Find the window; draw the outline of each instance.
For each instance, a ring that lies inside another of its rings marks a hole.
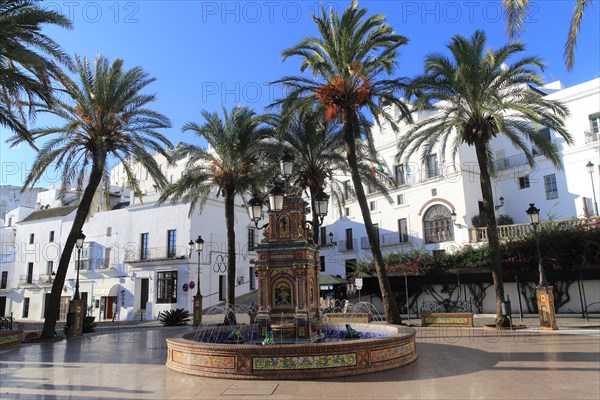
[[[25,297],[23,303],[22,318],[28,318],[29,312],[30,299],[29,297]]]
[[[589,115],[589,118],[590,128],[593,133],[598,134],[600,131],[600,113],[594,113],[596,114]]]
[[[350,181],[344,181],[343,184],[343,190],[344,198],[345,200],[349,200],[352,198],[352,194],[351,185]]]
[[[101,267],[102,268],[108,269],[110,266],[111,253],[111,249],[110,247],[106,247],[104,250],[104,256],[103,263]]]
[[[519,177],[519,189],[523,189],[531,187],[530,186],[529,176],[527,175],[528,176]]]
[[[348,259],[346,260],[345,261],[345,266],[346,276],[353,274],[355,272],[357,264],[357,260],[355,259]]]
[[[226,298],[226,294],[227,282],[226,278],[228,277],[225,275],[219,275],[219,301],[224,301]]]
[[[253,229],[248,229],[247,231],[247,235],[248,243],[247,241],[248,247],[248,251],[254,251],[255,249],[255,230]]]
[[[544,182],[546,197],[547,200],[555,199],[558,198],[558,191],[556,181],[555,174],[550,174],[552,175],[548,175],[544,176]]]
[[[149,254],[148,247],[148,238],[149,234],[147,233],[143,233],[141,234],[140,247],[140,260],[144,260],[148,259],[148,252]]]
[[[395,180],[398,186],[399,185],[404,185],[406,184],[405,173],[405,168],[403,164],[402,164],[394,166],[394,168]]]
[[[7,287],[8,275],[8,271],[2,271],[0,286],[0,289],[6,289]]]
[[[434,188],[432,189],[431,190],[431,195],[433,196],[437,196],[437,190],[438,189]]]
[[[49,234],[49,242],[54,242],[55,235],[55,231],[50,231]]]
[[[376,201],[372,201],[370,202],[369,203],[370,211],[375,211],[377,209],[376,205]]]
[[[177,303],[177,271],[170,271],[168,272],[157,272],[157,303]]]
[[[320,272],[324,272],[325,270],[325,256],[320,256],[319,262],[320,266]]]
[[[348,228],[350,229],[346,229],[346,248],[347,250],[351,250],[354,248],[353,243],[353,235],[352,228]]]
[[[109,237],[112,235],[112,227],[107,227],[106,230],[106,236]]]
[[[256,274],[255,267],[249,267],[249,290],[255,290],[256,288]]]
[[[31,233],[29,237],[29,244],[33,244],[34,242],[34,235],[35,237],[34,233]]]
[[[550,129],[546,127],[537,131],[537,136],[541,136],[542,140],[547,141],[549,144],[551,140],[551,136]],[[541,152],[535,145],[533,146],[532,147],[532,155],[536,155],[541,154]]]
[[[435,177],[439,175],[439,170],[438,159],[437,154],[432,154],[428,156],[427,157],[427,178],[431,178]]]
[[[424,236],[427,243],[435,243],[453,240],[453,223],[451,219],[451,213],[449,209],[442,205],[437,204],[431,207],[427,210],[423,218],[424,224]]]
[[[367,192],[368,194],[372,194],[377,192],[377,188],[374,183],[370,182],[369,182],[367,186]]]
[[[320,229],[319,236],[320,234],[320,242],[321,246],[325,246],[328,245],[327,240],[327,227],[325,226],[321,226]]]
[[[405,204],[405,195],[403,194],[398,194],[396,203],[399,205],[401,205]]]
[[[47,275],[51,275],[53,271],[53,261],[47,261],[46,273]]]
[[[167,258],[174,258],[176,255],[176,230],[168,230],[167,235]]]
[[[405,218],[401,218],[403,219],[398,219],[398,225],[399,241],[402,243],[408,242],[408,238],[407,219]]]
[[[11,227],[12,225],[12,217],[9,217],[8,222],[8,227]]]
[[[350,209],[351,208],[347,207],[345,209],[345,216],[348,216],[346,217],[350,216]]]
[[[32,284],[33,282],[33,269],[34,265],[33,262],[29,262],[28,265],[28,271],[26,279],[28,279],[25,281],[29,284]]]

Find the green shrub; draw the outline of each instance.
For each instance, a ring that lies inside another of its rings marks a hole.
[[[186,325],[190,320],[190,315],[188,311],[181,308],[178,309],[162,311],[159,315],[159,320],[163,326],[177,326]]]
[[[98,325],[94,322],[96,317],[92,316],[85,316],[84,319],[82,329],[82,333],[90,333],[95,332],[96,325]]]
[[[479,228],[488,226],[487,225],[488,217],[486,216],[488,215],[483,212],[480,213],[472,217],[471,221],[474,227]]]
[[[502,214],[497,217],[497,225],[499,226],[506,225],[510,225],[514,224],[514,222],[513,218],[507,215]]]

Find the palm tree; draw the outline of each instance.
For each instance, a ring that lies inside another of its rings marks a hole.
[[[62,74],[58,63],[73,68],[71,59],[56,42],[42,32],[43,25],[53,25],[70,29],[72,25],[68,18],[58,12],[41,9],[39,0],[0,0],[0,124],[14,132],[33,146],[33,142],[27,128],[27,108],[31,117],[35,110],[34,106],[43,103],[46,107],[53,103],[53,89],[50,83]]]
[[[567,70],[569,71],[573,69],[575,60],[575,50],[580,27],[586,8],[593,6],[593,0],[575,0],[575,5],[571,19],[567,39],[564,47],[563,56]],[[530,4],[529,0],[503,0],[507,23],[506,28],[510,39],[513,39],[524,31],[524,20],[528,17],[530,10]]]
[[[65,125],[31,131],[33,140],[46,139],[36,158],[23,187],[34,186],[49,168],[62,169],[62,185],[63,193],[75,183],[79,192],[83,192],[68,236],[62,252],[48,305],[48,310],[58,310],[63,286],[69,263],[76,240],[84,225],[94,196],[100,184],[108,185],[110,176],[107,161],[110,156],[121,161],[129,181],[129,185],[137,196],[142,196],[132,166],[136,162],[144,167],[159,186],[165,186],[167,182],[151,153],[157,152],[169,158],[164,148],[172,146],[169,140],[156,130],[170,127],[170,121],[164,116],[146,107],[155,100],[155,96],[141,93],[144,88],[155,80],[138,67],[128,70],[123,69],[123,61],[118,59],[111,63],[102,56],[97,56],[92,69],[87,59],[76,58],[76,68],[79,80],[78,84],[64,75],[60,79],[65,91],[73,102],[56,101],[51,113],[65,120]],[[50,312],[46,317],[42,334],[43,338],[52,338],[56,323],[56,313]],[[22,137],[14,137],[13,144],[22,141]]]
[[[537,57],[520,58],[507,65],[509,58],[525,50],[523,43],[513,42],[497,50],[486,49],[486,34],[477,30],[469,40],[461,35],[454,36],[448,46],[453,58],[438,54],[429,55],[425,61],[425,74],[415,78],[411,84],[411,92],[418,96],[415,105],[418,110],[433,109],[438,113],[415,124],[400,141],[398,157],[408,159],[417,149],[422,148],[421,156],[424,161],[436,145],[440,145],[440,152],[443,157],[449,147],[454,158],[463,143],[474,147],[480,171],[480,184],[483,200],[483,211],[488,216],[494,216],[494,208],[491,179],[494,175],[493,156],[489,141],[501,134],[505,135],[515,147],[523,152],[532,167],[535,163],[529,143],[533,143],[539,151],[557,167],[561,166],[560,156],[556,148],[541,132],[541,127],[551,128],[569,144],[573,141],[566,129],[563,120],[568,114],[567,108],[559,102],[546,99],[529,85],[542,85],[542,79],[535,70],[544,68],[542,60]],[[497,325],[505,323],[501,315],[501,303],[504,299],[504,293],[496,219],[487,217],[487,231],[493,279],[496,291]],[[435,106],[430,105],[434,101],[440,101]]]
[[[196,207],[202,209],[211,191],[215,188],[224,197],[228,258],[226,302],[227,310],[225,318],[225,324],[236,324],[234,311],[235,299],[236,265],[234,216],[234,199],[242,195],[257,184],[264,181],[265,174],[260,160],[261,140],[269,135],[271,130],[262,126],[263,118],[247,107],[235,106],[230,114],[223,108],[223,119],[216,113],[204,111],[201,114],[205,121],[203,125],[191,122],[182,127],[184,131],[191,131],[206,140],[210,147],[207,151],[199,146],[188,144],[179,145],[175,153],[179,155],[187,155],[188,159],[184,172],[180,179],[166,188],[158,201],[160,205],[169,199],[173,204],[181,199],[190,204],[190,216]]]
[[[404,118],[410,120],[410,113],[405,103],[396,96],[405,88],[402,79],[383,79],[382,75],[392,75],[398,64],[398,48],[407,43],[407,39],[395,33],[382,14],[365,17],[367,10],[358,8],[358,1],[354,0],[341,16],[331,9],[328,15],[322,5],[319,16],[313,14],[313,19],[319,29],[320,37],[307,37],[297,45],[283,51],[284,60],[293,56],[302,56],[301,73],[308,69],[313,74],[313,79],[304,77],[285,77],[275,82],[281,84],[289,91],[286,98],[277,102],[286,110],[317,103],[325,107],[328,120],[341,120],[345,152],[354,187],[373,254],[386,318],[389,323],[401,323],[401,318],[390,285],[359,172],[355,140],[364,136],[367,141],[371,140],[368,129],[361,130],[365,118],[361,111],[366,108],[378,120],[383,119],[389,122],[394,131],[398,129],[397,122],[376,100],[396,106]]]
[[[265,144],[265,151],[275,156],[282,153],[286,150],[295,155],[294,166],[294,175],[292,179],[291,186],[301,190],[307,190],[313,203],[316,195],[328,184],[339,208],[345,203],[342,189],[343,183],[336,177],[340,173],[349,173],[348,165],[343,153],[344,142],[341,129],[338,124],[327,121],[322,107],[316,108],[312,107],[306,110],[298,110],[287,116],[274,115],[269,123],[275,127],[278,143],[270,144]],[[367,148],[358,140],[357,149],[360,155],[359,172],[362,181],[371,185],[391,201],[386,184],[390,181],[385,182],[374,175],[370,163],[376,163],[376,155],[369,154]],[[319,243],[319,221],[316,208],[311,208],[312,237],[315,243]]]

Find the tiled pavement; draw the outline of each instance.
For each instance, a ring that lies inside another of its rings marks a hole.
[[[598,399],[600,395],[600,320],[560,318],[558,332],[541,332],[534,328],[498,334],[477,328],[417,328],[417,350],[419,358],[415,363],[398,369],[374,374],[334,379],[303,381],[241,381],[210,379],[185,375],[168,370],[164,365],[166,354],[165,338],[179,334],[191,328],[161,328],[148,321],[143,325],[116,328],[107,326],[98,334],[52,343],[27,344],[18,349],[0,352],[0,398],[49,399],[110,399],[114,398],[137,399],[281,399],[461,399],[470,398],[493,399]],[[524,321],[528,326],[535,326],[535,317]]]

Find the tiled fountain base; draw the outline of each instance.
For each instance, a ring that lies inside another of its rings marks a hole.
[[[233,379],[307,379],[335,377],[364,374],[396,368],[415,361],[417,357],[415,349],[415,331],[408,328],[392,325],[352,324],[353,328],[360,332],[370,332],[377,331],[386,335],[384,337],[369,339],[357,339],[325,343],[273,345],[223,344],[198,342],[193,340],[195,333],[188,333],[179,338],[167,339],[168,352],[166,365],[171,369],[189,374],[209,377]],[[344,328],[344,324],[330,324],[334,327]]]

